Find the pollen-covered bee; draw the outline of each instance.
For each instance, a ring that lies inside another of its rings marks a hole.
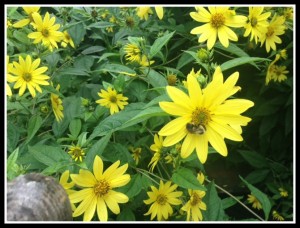
[[[206,129],[204,125],[200,124],[199,125],[192,123],[187,123],[186,126],[187,131],[191,133],[192,134],[197,134],[201,135],[205,133]]]

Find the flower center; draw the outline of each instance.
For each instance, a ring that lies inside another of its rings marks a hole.
[[[131,17],[127,17],[126,20],[126,25],[131,28],[133,27],[135,23],[134,22],[133,18]]]
[[[160,194],[157,196],[157,200],[156,200],[158,204],[163,205],[165,205],[167,203],[167,199],[166,195]]]
[[[204,108],[196,108],[196,109],[192,114],[192,122],[193,124],[198,126],[201,125],[205,127],[211,119],[210,111],[208,109]]]
[[[110,188],[109,183],[105,180],[100,180],[94,187],[94,191],[96,195],[101,196],[101,197],[105,195],[109,192]]]
[[[199,197],[197,193],[193,193],[191,197],[191,205],[194,206],[200,203],[201,202],[201,198]]]
[[[49,30],[47,29],[43,29],[41,32],[44,37],[48,37],[49,35]]]
[[[225,19],[224,15],[220,13],[214,13],[216,14],[212,15],[211,21],[212,27],[217,28],[222,27],[220,26],[224,25]]]
[[[26,73],[23,74],[23,79],[27,82],[28,82],[32,80],[32,75],[31,74],[26,72]]]
[[[74,148],[73,153],[76,157],[80,157],[82,154],[82,150],[80,149],[75,149]]]
[[[274,33],[274,29],[271,27],[270,28],[269,26],[268,31],[266,34],[267,37],[271,37]]]
[[[117,102],[117,100],[116,96],[110,96],[110,100],[109,98],[110,102],[115,103]]]
[[[66,41],[67,39],[69,41],[71,39],[69,35],[70,34],[65,34]]]
[[[251,26],[254,27],[257,25],[257,18],[253,17],[250,21],[251,22]]]

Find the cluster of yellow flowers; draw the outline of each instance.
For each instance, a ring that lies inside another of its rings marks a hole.
[[[197,27],[191,30],[191,34],[199,34],[199,43],[207,41],[207,46],[209,50],[214,46],[217,39],[218,38],[221,44],[225,47],[229,47],[229,40],[234,41],[238,41],[238,37],[234,31],[230,28],[245,28],[244,37],[250,36],[250,42],[254,39],[256,44],[260,41],[261,46],[265,43],[266,50],[268,53],[271,49],[276,50],[276,43],[279,44],[283,41],[278,37],[284,34],[286,29],[285,22],[287,17],[283,15],[279,16],[275,14],[269,23],[268,19],[271,15],[271,12],[264,12],[264,7],[249,7],[249,13],[248,17],[241,15],[236,15],[236,12],[228,7],[208,7],[208,10],[203,7],[195,7],[197,12],[191,12],[190,15],[194,20],[205,24]],[[289,16],[288,19],[293,18]]]

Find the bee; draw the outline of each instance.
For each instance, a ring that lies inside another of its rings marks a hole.
[[[187,131],[192,134],[197,134],[201,135],[205,133],[206,129],[204,125],[200,124],[199,125],[192,123],[187,123],[186,126]]]

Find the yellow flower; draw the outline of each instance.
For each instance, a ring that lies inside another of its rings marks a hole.
[[[288,197],[288,191],[283,188],[279,188],[278,190],[279,190],[281,196],[284,197]]]
[[[192,69],[188,75],[186,76],[189,77],[191,76],[194,77],[198,80],[199,76],[200,78],[201,72],[201,68],[199,71],[195,72],[194,69],[193,67]],[[182,82],[185,87],[188,88],[187,81],[183,80]]]
[[[274,15],[272,19],[267,28],[268,29],[266,33],[262,36],[260,41],[261,43],[261,47],[265,42],[266,46],[266,51],[269,52],[270,50],[271,49],[275,51],[276,51],[276,43],[281,44],[282,42],[282,41],[279,37],[279,35],[281,35],[285,33],[285,27],[284,22],[285,24],[285,18],[282,16],[278,16]]]
[[[50,78],[49,76],[42,74],[48,70],[48,68],[46,67],[42,67],[38,68],[40,64],[41,59],[37,59],[32,62],[31,56],[27,55],[25,61],[20,55],[19,58],[19,63],[15,62],[13,62],[14,68],[11,69],[11,73],[15,75],[16,75],[16,77],[12,77],[12,81],[16,81],[16,82],[13,88],[17,89],[20,88],[19,91],[19,96],[23,95],[27,87],[32,97],[36,97],[36,90],[41,93],[42,93],[41,87],[38,85],[48,85],[50,84],[46,80]]]
[[[139,161],[139,160],[141,157],[142,148],[138,147],[139,148],[135,148],[131,146],[130,145],[129,149],[132,153],[132,156],[136,164],[137,165]]]
[[[202,221],[203,219],[203,214],[202,216],[201,210],[206,210],[206,205],[202,200],[206,193],[205,191],[200,190],[196,190],[188,189],[188,191],[190,198],[188,202],[181,208],[182,210],[187,212],[187,216],[186,221]],[[204,176],[203,174],[198,174],[197,178],[201,184],[203,183],[204,179],[203,180]]]
[[[229,7],[208,7],[209,12],[203,7],[197,7],[197,12],[191,12],[190,15],[193,19],[197,21],[205,24],[197,27],[191,30],[191,34],[201,34],[197,42],[203,42],[207,40],[207,46],[209,50],[213,47],[218,37],[221,43],[225,47],[229,47],[229,40],[235,41],[239,40],[237,36],[229,27],[234,27],[236,28],[244,26],[247,20],[247,17],[234,14],[236,13],[232,10],[229,10]]]
[[[268,67],[267,71],[265,84],[268,85],[268,84],[273,78],[275,68],[275,64],[280,58],[280,54],[276,54],[274,61],[271,62]]]
[[[171,181],[167,181],[165,185],[161,179],[160,182],[159,189],[153,186],[151,186],[151,192],[147,192],[149,199],[145,200],[144,201],[145,204],[152,204],[149,209],[147,213],[144,215],[150,215],[151,213],[151,220],[153,220],[157,215],[157,220],[159,221],[163,220],[167,220],[170,215],[172,215],[173,211],[171,205],[177,205],[181,204],[181,200],[177,198],[182,195],[182,191],[173,191],[177,189],[177,184],[171,185]]]
[[[249,14],[248,18],[249,20],[247,24],[245,26],[246,31],[245,29],[244,37],[246,37],[250,35],[251,33],[250,41],[252,41],[254,37],[255,41],[255,42],[257,45],[258,39],[261,39],[262,35],[266,33],[268,29],[267,28],[269,24],[267,20],[268,18],[271,14],[271,12],[269,12],[263,13],[264,7],[249,7]]]
[[[283,16],[284,16],[286,20],[293,20],[293,8],[288,7],[286,8],[285,8],[283,12]]]
[[[283,215],[282,217],[276,210],[273,210],[272,215],[274,220],[283,221],[284,221]]]
[[[27,25],[32,22],[33,22],[32,14],[34,13],[38,13],[38,12],[40,8],[41,7],[22,7],[25,12],[28,16],[28,18],[24,19],[21,20],[13,24],[13,27],[17,28],[21,28]]]
[[[138,63],[140,62],[142,57],[141,54],[141,49],[135,44],[134,44],[128,43],[130,44],[126,44],[124,48],[125,53],[126,53],[125,57],[127,61],[134,62],[138,62]]]
[[[155,61],[151,60],[153,61],[149,61],[146,55],[143,55],[140,60],[139,63],[141,66],[146,67],[147,67],[153,64]]]
[[[57,94],[51,93],[51,98],[50,96],[52,107],[52,109],[56,118],[56,119],[59,123],[63,118],[64,116],[63,112],[63,108],[62,101]],[[59,91],[60,87],[59,83],[56,88],[57,91]]]
[[[107,32],[112,33],[113,31],[113,27],[107,27],[106,30]]]
[[[252,203],[252,207],[255,209],[259,209],[258,210],[262,209],[262,206],[258,199],[253,195],[252,194],[248,194],[248,199],[247,199],[249,203]]]
[[[286,80],[287,78],[286,74],[290,73],[288,72],[290,71],[286,70],[286,66],[282,66],[274,65],[273,78],[272,78],[276,83],[276,81],[280,82]]]
[[[7,81],[6,83],[6,95],[10,97],[11,95],[12,97],[12,91],[8,83],[7,82],[9,82],[10,83],[14,81],[14,77],[10,74],[12,67],[13,69],[13,64],[9,63],[9,56],[6,56],[6,78],[7,76],[6,81]]]
[[[156,134],[155,133],[154,140],[154,144],[151,145],[150,148],[154,153],[154,154],[148,166],[150,166],[150,170],[153,172],[154,167],[155,167],[160,159],[161,155],[161,151],[163,147],[163,137]]]
[[[155,9],[157,15],[160,20],[162,20],[164,15],[163,7],[156,6]]]
[[[77,146],[74,145],[70,146],[68,154],[70,154],[75,161],[75,163],[78,159],[81,163],[83,160],[83,156],[84,158],[85,153],[84,149],[77,145],[75,145]]]
[[[124,203],[128,202],[129,198],[125,194],[118,192],[112,189],[126,185],[130,180],[130,174],[124,174],[128,168],[128,164],[125,164],[119,167],[120,163],[120,159],[114,163],[107,169],[103,173],[103,162],[101,158],[96,155],[93,166],[93,173],[87,170],[80,169],[79,174],[71,174],[71,178],[76,185],[82,187],[83,189],[74,193],[69,196],[71,203],[76,203],[81,202],[74,212],[72,217],[77,217],[84,213],[83,220],[86,221],[90,221],[93,217],[97,209],[97,214],[100,221],[108,221],[108,214],[107,207],[115,214],[119,214],[120,210],[119,203]]]
[[[73,193],[77,191],[74,190],[70,188],[74,187],[75,183],[73,181],[69,182],[68,183],[69,177],[69,170],[66,170],[61,176],[59,182],[66,191],[66,192],[68,195],[68,196]],[[72,210],[73,212],[76,208],[74,204],[72,202],[71,205]]]
[[[116,90],[115,90],[110,87],[108,87],[107,91],[101,89],[101,93],[98,93],[98,94],[102,99],[97,100],[96,103],[99,103],[100,105],[110,109],[110,114],[112,115],[115,113],[119,112],[119,109],[122,110],[124,109],[124,105],[125,106],[129,103],[127,102],[128,98],[123,96],[123,94],[117,94]]]
[[[279,51],[280,57],[286,60],[288,56],[287,55],[287,50],[285,49],[283,49]]]
[[[235,86],[239,76],[238,72],[233,73],[223,84],[223,75],[220,67],[216,67],[212,82],[208,84],[205,89],[201,89],[197,80],[191,75],[187,77],[188,91],[188,95],[182,91],[172,86],[167,86],[166,89],[169,96],[174,102],[160,102],[159,105],[169,115],[180,116],[166,125],[157,133],[162,136],[168,136],[164,139],[163,146],[166,147],[171,146],[177,143],[184,138],[181,149],[181,158],[188,158],[196,147],[197,156],[202,164],[206,162],[208,151],[208,143],[219,153],[223,156],[227,156],[227,148],[223,138],[227,138],[234,141],[242,141],[241,132],[236,131],[236,126],[246,126],[251,119],[240,114],[255,104],[252,101],[244,99],[227,99],[238,91],[241,87]]]
[[[63,39],[64,35],[62,32],[61,32],[57,30],[61,27],[60,26],[59,24],[54,24],[56,19],[55,17],[50,17],[49,13],[47,12],[43,21],[41,15],[38,13],[34,13],[33,12],[32,17],[34,21],[33,24],[37,32],[33,32],[28,34],[29,39],[34,39],[33,43],[35,44],[41,42],[52,51],[53,47],[58,48],[57,43],[58,42],[59,42]]]
[[[69,43],[71,47],[75,48],[75,47],[74,43],[72,39],[68,33],[69,32],[65,31],[63,33],[64,37],[61,43],[61,45],[65,48],[66,48],[68,43]]]
[[[137,7],[136,9],[137,13],[136,13],[138,17],[142,20],[145,19],[143,20],[148,20],[149,14],[153,14],[153,13],[150,7]]]

